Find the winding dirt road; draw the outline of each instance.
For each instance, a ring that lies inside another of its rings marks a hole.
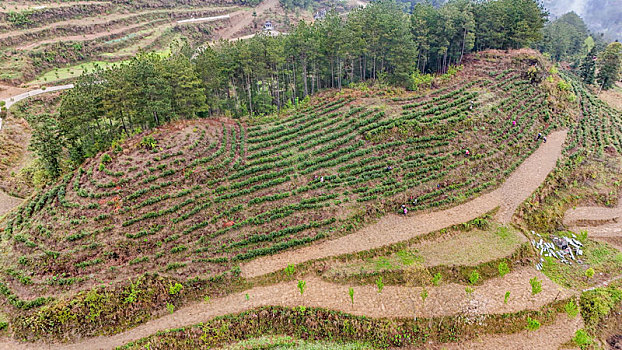
[[[429,296],[424,306],[419,296],[421,289],[416,287],[386,286],[380,296],[375,286],[367,285],[354,287],[354,305],[350,305],[347,285],[328,283],[316,277],[309,277],[304,297],[299,295],[295,282],[287,282],[253,289],[214,300],[210,303],[197,303],[182,308],[172,314],[156,319],[123,333],[111,336],[91,338],[72,344],[23,344],[7,339],[0,340],[0,348],[21,349],[110,349],[155,333],[162,330],[195,324],[223,314],[237,313],[252,308],[265,305],[297,306],[302,305],[324,307],[372,317],[448,316],[462,313],[473,314],[496,314],[537,308],[553,300],[570,296],[571,292],[559,287],[539,272],[528,267],[514,271],[503,278],[492,279],[474,288],[475,292],[470,297],[466,296],[464,286],[457,284],[449,284],[428,288]],[[327,256],[368,249],[404,240],[414,236],[470,220],[500,206],[499,219],[504,222],[509,221],[515,208],[536,189],[554,167],[559,156],[567,133],[561,130],[550,135],[548,143],[543,145],[522,164],[499,189],[462,205],[442,211],[422,214],[406,219],[390,216],[363,230],[345,237],[288,253],[290,257],[280,254],[274,259],[260,259],[262,264],[244,266],[246,274],[251,270],[256,275],[278,270],[289,262],[302,262],[306,259],[316,259],[320,256]],[[529,279],[537,275],[543,282],[543,290],[536,299],[531,294]],[[508,304],[502,302],[506,290],[512,292]],[[249,270],[249,266],[263,266],[262,268]]]
[[[285,268],[289,264],[299,264],[307,261],[368,250],[408,240],[414,237],[472,220],[500,206],[497,218],[501,223],[509,223],[516,208],[536,190],[556,164],[557,160],[561,157],[562,147],[567,135],[567,131],[557,131],[550,135],[547,142],[526,159],[498,189],[455,207],[439,211],[422,213],[406,218],[396,215],[386,215],[376,223],[349,235],[296,250],[259,258],[242,265],[242,275],[247,278],[259,276]]]
[[[421,287],[386,286],[380,294],[375,285],[354,286],[354,304],[351,304],[348,294],[349,286],[326,282],[316,277],[305,278],[307,287],[302,297],[298,290],[296,281],[255,288],[222,298],[215,299],[209,303],[199,303],[184,307],[172,314],[148,322],[136,328],[117,335],[87,339],[73,344],[23,344],[12,342],[0,343],[0,347],[4,345],[13,349],[32,349],[36,348],[63,349],[110,349],[142,338],[163,330],[197,324],[218,316],[235,313],[262,306],[276,305],[290,307],[302,305],[310,307],[322,307],[375,318],[390,317],[424,317],[451,316],[460,314],[475,315],[508,313],[523,310],[534,310],[557,299],[562,299],[572,295],[571,291],[560,288],[541,273],[529,267],[514,271],[502,278],[490,279],[480,286],[475,286],[472,296],[466,296],[465,286],[453,283],[436,287],[428,287],[429,296],[424,305],[420,299]],[[542,280],[542,291],[536,298],[532,296],[529,281],[534,275]],[[506,305],[503,301],[505,291],[511,291],[511,297]]]

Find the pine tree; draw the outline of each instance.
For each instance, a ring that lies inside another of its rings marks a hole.
[[[579,75],[586,84],[593,84],[595,77],[595,71],[596,65],[595,61],[596,55],[593,47],[586,56],[582,59],[579,71]]]
[[[622,43],[618,42],[615,42],[608,45],[606,49],[602,52],[598,58],[598,73],[596,78],[601,90],[607,90],[613,87],[616,82],[620,79],[620,74],[622,63]]]
[[[63,148],[62,139],[59,130],[58,123],[56,117],[45,114],[35,114],[27,119],[33,131],[29,149],[35,153],[48,176],[53,179],[61,175],[61,163]]]

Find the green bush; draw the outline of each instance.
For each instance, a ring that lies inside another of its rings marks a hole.
[[[442,276],[441,273],[437,273],[433,276],[432,281],[433,285],[437,286],[439,285],[441,280],[442,280]]]
[[[500,262],[498,266],[499,275],[502,277],[508,273],[510,272],[510,270],[508,264],[505,262]]]
[[[541,324],[540,323],[538,320],[533,319],[530,317],[528,317],[527,320],[527,324],[526,328],[531,331],[534,331],[539,329]]]
[[[589,335],[584,329],[580,329],[576,331],[575,335],[572,340],[578,346],[582,349],[587,349],[589,345],[593,344],[593,340]]]
[[[578,309],[578,305],[574,302],[576,301],[570,300],[565,306],[565,310],[569,317],[570,318],[575,318],[578,314],[579,310]]]
[[[535,295],[541,292],[542,290],[542,283],[538,278],[534,276],[535,277],[531,278],[529,282],[531,286],[532,291],[532,295]]]
[[[109,163],[113,160],[112,159],[111,156],[105,153],[101,156],[100,161],[100,162],[104,164]]]
[[[469,281],[472,285],[476,284],[479,280],[480,278],[480,274],[475,270],[473,270],[469,276]]]
[[[169,287],[169,294],[171,295],[175,295],[179,293],[183,288],[183,285],[179,283],[175,283],[174,286],[172,283]]]
[[[582,293],[580,300],[580,304],[581,314],[587,327],[591,327],[597,325],[604,317],[608,315],[613,307],[622,300],[622,290],[612,287],[606,288],[599,288]]]

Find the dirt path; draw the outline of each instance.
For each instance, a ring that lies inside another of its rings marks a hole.
[[[1,217],[10,211],[17,206],[22,202],[22,199],[17,198],[9,195],[0,190],[0,217]]]
[[[143,11],[132,13],[116,13],[109,15],[66,20],[52,23],[45,26],[22,30],[0,33],[0,39],[6,39],[18,35],[41,32],[47,30],[52,30],[60,28],[65,28],[74,25],[97,25],[106,24],[113,21],[126,20],[149,14],[161,14],[184,13],[189,13],[199,11],[207,11],[211,10],[215,11],[230,10],[234,8],[233,6],[218,6],[216,7],[207,6],[188,9],[172,10],[161,10]],[[61,39],[66,40],[65,37],[57,37],[57,41]],[[142,23],[146,23],[144,20]]]
[[[578,232],[584,230],[588,231],[588,236],[594,240],[607,243],[622,251],[622,220],[619,219],[622,217],[622,205],[616,208],[596,207],[578,207],[573,209],[569,209],[565,214],[563,223],[573,231]]]
[[[429,347],[428,349],[465,350],[471,349],[484,350],[497,350],[501,349],[524,350],[531,350],[535,349],[546,350],[555,350],[560,349],[561,345],[571,340],[577,330],[583,328],[583,320],[578,316],[570,320],[566,314],[558,314],[554,323],[549,325],[543,326],[536,331],[531,331],[525,330],[521,332],[513,334],[485,335],[478,339],[460,343],[448,343]]]
[[[242,265],[242,273],[244,277],[254,277],[280,270],[284,268],[289,264],[298,264],[306,261],[367,250],[404,241],[417,236],[469,221],[478,217],[500,206],[497,219],[503,223],[509,222],[515,210],[542,182],[554,167],[561,154],[563,144],[566,138],[567,131],[558,131],[551,134],[548,142],[535,151],[497,190],[481,196],[461,205],[441,211],[420,213],[407,218],[395,215],[386,215],[376,223],[349,235],[296,250],[259,258]]]
[[[220,39],[231,39],[236,38],[236,34],[252,24],[254,18],[253,15],[253,11],[249,10],[239,11],[231,13],[231,17],[230,21],[232,25],[216,32],[215,38],[214,42]],[[279,0],[263,0],[258,6],[253,9],[258,17],[259,17],[269,10],[279,5]]]
[[[354,305],[349,301],[348,290],[349,286],[326,282],[317,277],[306,278],[307,288],[302,297],[298,290],[296,281],[255,288],[244,292],[213,300],[209,303],[200,303],[184,307],[172,314],[148,322],[136,328],[117,335],[87,339],[75,344],[50,344],[49,349],[110,349],[147,336],[162,330],[197,324],[222,315],[241,312],[252,308],[269,305],[322,307],[370,317],[428,317],[435,316],[499,314],[529,309],[536,309],[556,299],[568,297],[572,293],[567,290],[562,290],[545,276],[530,267],[511,272],[503,278],[488,280],[483,285],[474,287],[474,293],[468,298],[465,292],[465,285],[450,284],[427,288],[430,295],[423,306],[420,296],[421,287],[386,286],[380,295],[375,285],[359,286],[354,287]],[[534,276],[538,276],[542,281],[543,290],[536,298],[532,297],[529,281]],[[0,341],[0,347],[5,346],[15,349],[44,348],[37,344],[19,344],[15,342]],[[511,291],[511,296],[507,304],[502,303],[505,291]]]
[[[73,88],[74,86],[72,83],[67,85],[63,85],[48,87],[45,90],[41,89],[37,89],[25,92],[18,95],[7,97],[2,100],[6,103],[4,108],[7,110],[13,105],[24,99],[46,93],[64,90]],[[0,118],[0,130],[2,130],[2,118]]]

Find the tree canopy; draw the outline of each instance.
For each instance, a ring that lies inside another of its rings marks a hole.
[[[154,53],[142,53],[128,63],[96,71],[78,79],[75,89],[65,94],[60,110],[59,127],[74,164],[110,146],[115,140],[175,119],[195,118],[212,114],[248,115],[253,116],[272,113],[324,88],[340,88],[345,85],[373,79],[411,89],[418,71],[446,73],[450,66],[460,64],[465,54],[487,48],[507,49],[528,46],[540,38],[546,14],[535,0],[504,0],[492,1],[452,0],[437,8],[428,3],[415,4],[411,13],[404,12],[402,5],[390,0],[380,0],[351,12],[345,17],[331,11],[324,19],[313,23],[299,22],[288,35],[272,36],[261,33],[248,40],[224,41],[195,50],[183,45],[172,56],[162,57]]]

